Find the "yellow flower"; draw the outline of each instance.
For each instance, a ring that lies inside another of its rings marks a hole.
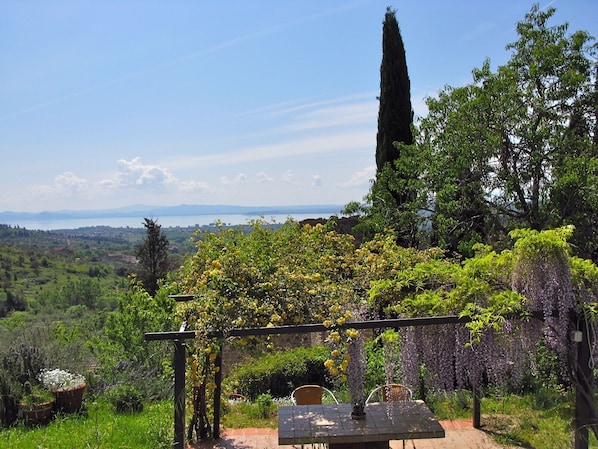
[[[334,361],[331,359],[327,359],[324,364],[326,368],[330,370],[333,366],[334,368]]]
[[[332,320],[328,319],[326,320],[325,320],[323,324],[326,328],[330,328],[331,327],[333,323]]]
[[[346,334],[348,337],[353,339],[358,337],[359,336],[359,332],[357,330],[353,329],[347,329],[346,332]]]
[[[342,353],[338,350],[336,349],[332,351],[331,354],[334,357],[339,357],[341,354]]]
[[[346,321],[344,317],[341,317],[336,320],[336,321],[338,325],[342,326]]]

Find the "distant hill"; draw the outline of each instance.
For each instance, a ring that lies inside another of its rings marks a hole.
[[[340,205],[300,205],[278,206],[246,206],[224,205],[184,205],[170,206],[131,205],[126,207],[111,209],[85,210],[68,210],[33,212],[20,212],[8,211],[0,212],[0,223],[13,222],[20,220],[53,220],[122,217],[135,217],[142,216],[146,217],[167,216],[223,215],[245,215],[249,216],[293,214],[319,214],[330,215],[339,214],[344,206]]]

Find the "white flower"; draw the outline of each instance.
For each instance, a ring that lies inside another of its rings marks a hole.
[[[74,374],[64,370],[58,369],[51,370],[42,370],[39,379],[41,382],[43,387],[51,391],[60,390],[67,390],[81,386],[85,384],[85,380],[84,376],[78,374]]]

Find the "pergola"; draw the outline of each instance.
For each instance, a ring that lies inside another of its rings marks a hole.
[[[575,449],[588,449],[588,426],[598,425],[598,417],[593,415],[591,402],[593,397],[590,340],[590,333],[586,328],[585,320],[581,320],[580,334],[572,335],[571,342],[577,344],[577,353],[578,361],[575,372],[576,388],[575,415],[576,426],[575,435]],[[196,332],[187,330],[184,321],[178,331],[168,332],[152,332],[144,334],[147,341],[170,340],[174,342],[174,366],[175,370],[174,389],[174,430],[175,436],[174,449],[185,449],[185,390],[186,340],[195,338]],[[384,329],[454,324],[464,324],[471,321],[470,317],[450,316],[438,316],[436,317],[421,317],[347,322],[340,328],[369,329]],[[305,325],[282,326],[234,329],[226,332],[226,337],[237,337],[325,332],[329,330],[322,324],[303,324]],[[220,438],[220,430],[222,383],[222,352],[216,355],[214,363],[218,369],[215,375],[213,430],[214,438]],[[473,416],[472,423],[474,428],[481,428],[481,405],[479,391],[473,391]],[[194,299],[194,295],[171,295],[176,301],[188,301]],[[532,318],[543,319],[542,313],[532,313]],[[223,339],[224,335],[215,334],[211,336]]]

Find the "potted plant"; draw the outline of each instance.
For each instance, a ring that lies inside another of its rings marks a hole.
[[[40,380],[43,387],[53,392],[55,397],[55,406],[56,410],[66,413],[71,413],[79,411],[82,405],[83,395],[86,385],[84,376],[60,369],[54,369],[52,370],[42,370],[40,376]]]
[[[54,397],[53,393],[37,385],[33,385],[29,382],[24,383],[24,393],[19,402],[19,414],[26,425],[42,425],[46,424],[51,420],[54,403]]]

